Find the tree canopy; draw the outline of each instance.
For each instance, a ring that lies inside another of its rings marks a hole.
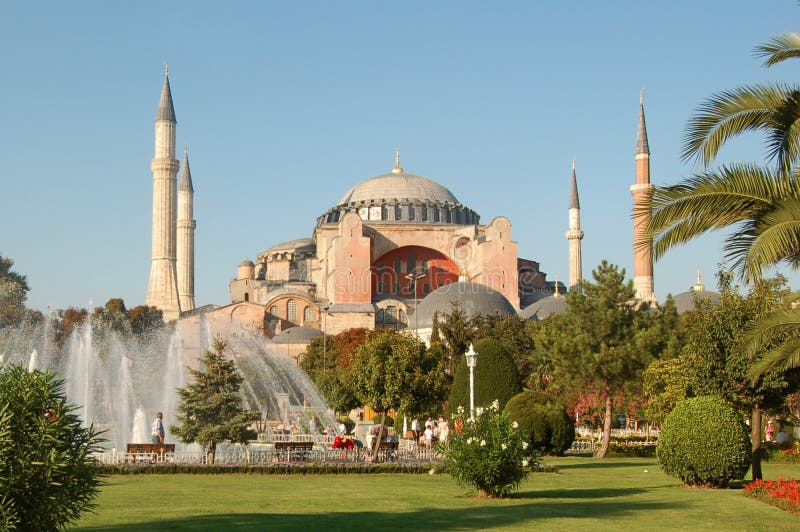
[[[217,443],[225,440],[235,443],[244,443],[256,437],[256,432],[248,427],[260,418],[260,412],[244,410],[240,388],[243,380],[233,361],[225,358],[226,340],[218,338],[214,341],[213,349],[206,350],[201,358],[202,370],[197,370],[187,367],[193,381],[177,391],[179,397],[178,416],[179,424],[170,426],[170,431],[184,443],[197,443],[208,446],[212,463]]]

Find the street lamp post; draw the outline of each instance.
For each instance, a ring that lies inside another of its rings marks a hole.
[[[424,271],[416,274],[406,274],[405,277],[410,280],[413,286],[414,300],[414,321],[415,335],[418,339],[419,335],[418,330],[417,307],[417,301],[418,297],[417,290],[417,281],[428,273]]]
[[[326,328],[326,320],[328,312],[330,305],[325,305],[322,309],[323,313],[322,317],[323,337],[323,368],[324,372],[327,369],[326,364],[327,339]]]
[[[466,359],[469,369],[469,373],[470,381],[469,379],[470,391],[470,417],[473,418],[474,404],[474,369],[477,363],[477,357],[478,353],[474,351],[473,343],[471,343],[468,350],[465,354]]]

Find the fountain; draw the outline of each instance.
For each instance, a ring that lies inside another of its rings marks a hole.
[[[79,408],[78,413],[84,423],[104,432],[105,448],[123,450],[127,442],[142,443],[150,441],[150,420],[157,410],[163,412],[167,436],[170,441],[169,425],[177,423],[178,396],[175,390],[184,385],[187,379],[186,365],[198,368],[200,352],[213,344],[213,335],[207,322],[202,319],[200,328],[183,328],[180,322],[147,339],[121,333],[101,323],[94,323],[90,320],[75,329],[61,347],[52,341],[54,320],[50,317],[41,324],[15,331],[0,331],[0,362],[22,365],[30,370],[51,371],[64,378],[67,398]],[[266,419],[281,420],[281,408],[278,396],[288,397],[288,404],[282,408],[290,420],[305,428],[312,415],[318,419],[322,428],[336,423],[332,413],[309,378],[287,357],[276,355],[264,338],[256,332],[243,327],[230,336],[227,354],[233,358],[245,380],[242,389],[246,409],[259,410]]]

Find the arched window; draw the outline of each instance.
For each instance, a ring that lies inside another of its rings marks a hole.
[[[271,306],[269,311],[271,315],[276,316],[274,317],[279,317],[279,311],[277,306],[276,305],[272,305],[274,306]]]
[[[313,321],[313,311],[311,307],[307,306],[304,310],[304,322],[309,322]]]
[[[292,299],[287,301],[287,321],[295,322],[297,318],[297,314],[296,301]]]

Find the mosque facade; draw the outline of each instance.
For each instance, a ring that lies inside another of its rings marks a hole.
[[[182,165],[175,159],[177,123],[167,71],[155,120],[155,156],[152,161],[153,189],[152,258],[147,303],[162,310],[166,321],[179,319],[184,328],[211,328],[214,334],[233,334],[241,328],[262,330],[265,336],[290,343],[306,343],[318,333],[335,334],[354,327],[409,329],[424,337],[429,334],[433,313],[447,313],[455,300],[469,313],[520,315],[530,319],[540,319],[553,312],[564,312],[566,285],[549,281],[536,260],[519,257],[517,242],[512,239],[512,221],[501,214],[482,224],[478,212],[460,202],[454,193],[437,181],[404,171],[397,151],[391,171],[358,182],[316,220],[308,235],[272,246],[239,263],[236,276],[230,283],[230,303],[194,308],[194,252],[193,186],[186,148]],[[634,280],[639,299],[654,302],[651,244],[641,242],[641,228],[648,215],[640,207],[653,187],[649,180],[649,156],[643,104],[640,100],[635,183],[631,188],[634,201]],[[569,242],[569,288],[577,287],[582,279],[580,208],[575,167],[573,163],[566,238]],[[182,166],[180,185],[176,176]]]

